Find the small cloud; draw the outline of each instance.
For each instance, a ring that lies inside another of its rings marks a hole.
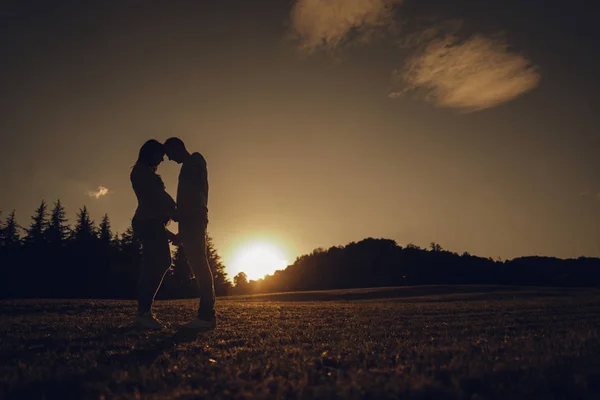
[[[424,99],[440,107],[454,108],[469,111],[475,111],[493,107],[509,101],[539,86],[540,76],[536,67],[530,64],[529,60],[523,56],[509,51],[508,45],[502,40],[476,35],[464,41],[460,41],[456,35],[447,35],[442,39],[433,39],[409,58],[403,67],[393,72],[392,79],[395,85],[404,87],[394,92],[420,91],[424,93]],[[400,97],[396,93],[391,98]]]
[[[578,194],[582,197],[590,198],[594,200],[600,201],[600,192],[596,192],[588,188],[582,191]]]
[[[103,186],[98,186],[98,188],[94,191],[88,191],[87,194],[89,197],[93,197],[97,199],[108,194],[109,193],[109,189]]]
[[[401,4],[403,0],[295,0],[290,17],[293,38],[299,41],[300,50],[308,54],[312,53],[318,50],[335,50],[350,42],[367,44],[372,41],[382,29],[388,29],[393,25],[394,5]]]

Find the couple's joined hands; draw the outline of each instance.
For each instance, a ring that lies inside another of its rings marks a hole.
[[[168,230],[167,231],[167,235],[168,239],[174,246],[178,246],[181,244],[181,240],[179,236],[179,234],[175,234],[172,232]]]
[[[176,208],[173,212],[172,217],[171,215],[171,220],[178,223],[179,222],[179,218],[178,211]]]

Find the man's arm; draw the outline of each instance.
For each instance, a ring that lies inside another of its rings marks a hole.
[[[193,153],[188,161],[187,160],[183,172],[184,176],[180,175],[180,185],[178,191],[178,206],[180,210],[179,216],[180,220],[189,217],[193,218],[207,213],[208,193],[208,176],[206,162],[203,156],[198,153]]]

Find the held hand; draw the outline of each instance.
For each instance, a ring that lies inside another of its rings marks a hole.
[[[181,244],[181,241],[178,234],[175,234],[167,230],[167,237],[170,242],[174,245],[177,246]]]
[[[175,246],[179,246],[181,245],[181,241],[178,234],[172,237],[170,241]]]

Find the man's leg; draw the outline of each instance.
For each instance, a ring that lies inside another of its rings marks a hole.
[[[213,275],[207,258],[206,239],[206,226],[196,226],[189,229],[183,228],[183,232],[182,240],[186,256],[190,266],[196,278],[196,283],[199,289],[200,301],[198,312],[198,319],[207,321],[211,321],[215,319],[215,296]]]
[[[138,282],[138,315],[146,314],[151,311],[152,306],[155,296],[161,285],[164,277],[171,264],[171,257],[169,245],[164,225],[159,221],[151,221],[140,224],[136,232],[142,243],[142,262]]]

